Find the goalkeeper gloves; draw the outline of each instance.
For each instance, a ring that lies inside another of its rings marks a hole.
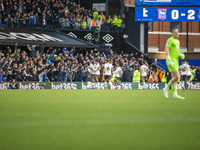
[[[166,58],[168,61],[169,66],[172,66],[173,68],[174,62],[172,62],[170,56],[166,56],[168,57]]]
[[[182,53],[180,53],[179,56],[181,59],[184,59],[185,57],[186,56]]]

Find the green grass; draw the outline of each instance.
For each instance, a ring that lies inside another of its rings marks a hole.
[[[168,100],[163,97],[161,90],[0,90],[0,149],[3,150],[89,150],[200,150],[200,90],[178,91],[181,96],[185,96],[186,100],[174,100],[171,96]],[[170,96],[172,95],[170,90]]]

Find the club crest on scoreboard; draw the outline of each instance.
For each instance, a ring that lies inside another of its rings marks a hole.
[[[163,20],[167,19],[166,18],[167,8],[159,8],[157,9],[158,11],[158,19]]]

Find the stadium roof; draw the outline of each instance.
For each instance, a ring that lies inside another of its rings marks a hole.
[[[45,45],[51,47],[69,47],[88,48],[97,48],[97,46],[93,44],[87,42],[80,39],[71,37],[61,32],[55,31],[46,31],[30,29],[3,28],[1,29],[0,30],[0,45],[15,45],[15,43],[18,43],[18,45],[23,46],[25,46],[29,44],[31,45],[32,44],[37,45],[42,43],[42,41],[45,41]]]

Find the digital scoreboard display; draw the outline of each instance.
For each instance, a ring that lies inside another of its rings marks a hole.
[[[135,0],[135,4],[136,6],[139,5],[177,5],[184,6],[182,5],[186,6],[190,5],[194,6],[194,5],[198,6],[199,5],[200,7],[200,0]]]
[[[150,22],[153,21],[162,21],[179,22],[200,22],[200,7],[135,7],[135,21],[145,22],[146,21]]]

